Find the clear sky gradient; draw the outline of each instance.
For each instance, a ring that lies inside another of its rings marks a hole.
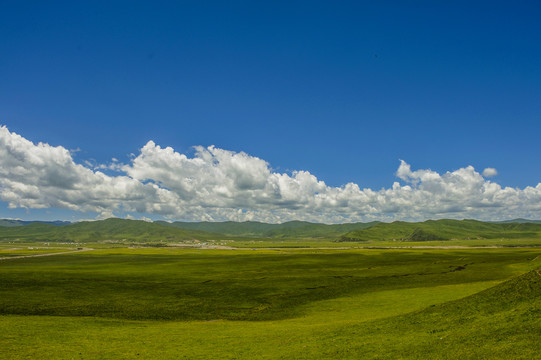
[[[477,175],[492,167],[484,181],[519,190],[536,186],[541,180],[541,3],[534,1],[411,1],[268,1],[204,1],[148,2],[124,1],[61,2],[3,1],[0,13],[0,125],[25,139],[71,150],[73,163],[113,176],[129,176],[142,184],[152,182],[186,200],[185,188],[173,191],[174,186],[154,173],[145,178],[132,162],[149,141],[192,159],[200,154],[193,147],[214,145],[233,154],[242,152],[266,162],[271,175],[307,171],[333,191],[351,183],[375,191],[392,188],[394,181],[417,188],[426,178],[397,174],[402,159],[412,170],[429,169],[440,175],[473,166]],[[256,214],[243,219],[278,221],[298,219],[333,222],[380,219],[419,219],[445,217],[503,218],[509,216],[541,216],[535,206],[519,208],[524,195],[517,195],[515,212],[436,211],[408,216],[406,210],[390,207],[370,209],[352,204],[343,205],[337,215],[317,217],[324,207],[297,199],[284,204],[288,187],[270,208],[266,207],[270,192],[253,194],[263,182],[234,182],[235,192],[227,192],[228,201],[212,203],[200,197],[190,198],[195,216],[182,212],[109,204],[114,215],[188,220],[232,218],[224,209]],[[29,193],[7,194],[21,188],[4,181],[0,217],[78,219],[109,213],[105,203],[97,207],[51,200],[29,201]],[[208,169],[189,174],[177,169],[175,176],[208,176]],[[112,157],[132,169],[113,172]],[[5,162],[2,177],[9,180],[16,171]],[[494,207],[508,206],[485,197],[478,201]],[[215,184],[201,179],[200,187],[217,190]],[[316,197],[328,190],[305,190]],[[289,208],[287,215],[277,210],[280,203]],[[49,193],[37,185],[41,196]],[[347,217],[348,206],[356,216]]]

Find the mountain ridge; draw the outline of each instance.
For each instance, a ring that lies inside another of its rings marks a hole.
[[[514,222],[485,222],[474,220],[457,220],[447,219],[412,222],[397,221],[390,223],[377,222],[336,224],[330,225],[299,221],[292,221],[280,224],[270,224],[251,221],[243,222],[178,222],[170,223],[162,221],[148,222],[141,220],[111,218],[106,220],[86,221],[60,225],[56,222],[29,221],[26,225],[11,220],[7,225],[0,226],[0,240],[37,241],[100,241],[111,240],[145,242],[180,242],[188,240],[208,241],[213,240],[262,238],[271,239],[326,239],[332,241],[353,242],[376,241],[400,241],[411,242],[482,239],[513,239],[522,238],[541,239],[541,223],[528,221]]]
[[[541,223],[525,222],[517,223],[507,222],[497,223],[466,219],[464,220],[440,219],[442,220],[429,220],[422,222],[412,223],[400,221],[396,221],[391,223],[379,223],[369,228],[353,231],[343,235],[339,241],[372,241],[376,240],[389,241],[416,241],[449,240],[489,239],[506,238],[523,238],[528,237],[537,238],[541,237]]]

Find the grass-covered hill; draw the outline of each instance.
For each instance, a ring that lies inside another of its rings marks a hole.
[[[392,223],[379,223],[368,228],[349,232],[341,237],[341,241],[376,241],[380,240],[417,241],[446,240],[458,239],[463,240],[473,239],[524,238],[537,238],[541,237],[541,224],[527,222],[519,223],[492,223],[473,220],[430,220],[423,222],[413,223],[397,221]]]
[[[457,300],[429,307],[423,310],[399,316],[351,327],[348,334],[329,334],[332,341],[342,343],[342,358],[363,358],[394,359],[398,358],[427,359],[539,359],[541,326],[541,270],[534,270],[476,294]]]
[[[293,238],[321,238],[338,237],[346,233],[370,227],[380,222],[336,224],[331,225],[298,221],[292,221],[279,224],[271,224],[251,221],[243,222],[236,222],[228,221],[226,222],[178,222],[170,223],[160,222],[165,225],[172,226],[184,229],[204,231],[218,233],[230,236],[245,237]]]
[[[407,241],[416,242],[445,240],[502,239],[541,239],[541,224],[531,222],[509,223],[496,223],[471,220],[432,220],[416,223],[403,222],[383,223],[378,222],[341,224],[332,225],[295,221],[278,224],[271,224],[256,222],[178,222],[170,223],[112,218],[99,221],[87,221],[65,225],[37,222],[6,223],[6,225],[0,225],[0,241],[57,241],[84,242],[113,240],[151,243],[162,242],[180,242],[188,240],[209,240],[263,238],[279,241],[295,241],[303,239],[325,239],[329,242],[339,239],[339,241]]]
[[[172,242],[197,239],[198,240],[215,239],[220,238],[220,235],[196,230],[189,230],[166,226],[156,223],[141,221],[112,218],[107,220],[95,221],[87,221],[61,226],[39,223],[33,223],[24,226],[8,227],[0,227],[0,240],[34,241],[70,241],[81,242],[112,240],[122,240],[146,242]]]

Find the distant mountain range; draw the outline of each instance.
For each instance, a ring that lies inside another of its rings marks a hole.
[[[517,218],[517,219],[501,221],[497,221],[494,223],[536,223],[541,224],[541,220],[530,220],[521,218]]]
[[[286,239],[319,238],[341,241],[378,241],[383,240],[418,241],[464,239],[531,238],[541,238],[541,221],[520,219],[497,222],[484,222],[473,220],[431,220],[416,223],[397,221],[392,223],[372,222],[329,225],[299,221],[293,221],[280,224],[270,224],[258,222],[175,222],[171,223],[160,221],[150,222],[113,218],[99,221],[86,221],[74,223],[63,221],[48,222],[44,221],[27,221],[4,219],[0,221],[0,241],[14,240],[21,241],[65,241],[86,242],[111,240],[120,241],[153,242],[180,242],[188,240],[197,240],[201,241],[242,238],[263,238]]]
[[[9,219],[0,219],[0,226],[8,227],[12,227],[23,226],[28,225],[34,223],[48,224],[58,226],[71,224],[73,222],[65,221],[59,221],[61,220],[53,221],[28,221]]]
[[[171,223],[163,222],[156,222],[166,226],[170,226],[184,229],[204,231],[218,233],[229,236],[242,237],[288,238],[313,238],[324,237],[322,238],[336,237],[354,230],[358,230],[370,227],[380,222],[358,223],[352,223],[331,225],[298,221],[292,221],[279,224],[271,224],[251,221],[245,222],[229,222],[175,222]]]

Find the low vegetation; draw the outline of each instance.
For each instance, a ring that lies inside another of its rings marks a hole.
[[[251,238],[232,231],[228,234],[139,221],[112,219],[105,221],[60,225],[38,223],[0,228],[0,357],[11,359],[142,359],[397,359],[541,359],[541,250],[538,224],[525,222],[507,223],[443,220],[418,223],[375,223],[354,231],[338,226],[331,231],[350,231],[334,238],[296,237],[284,227],[267,228],[259,223],[244,225],[265,231],[268,237]],[[304,234],[331,230],[307,222],[286,225]]]
[[[541,265],[541,250],[536,249],[310,250],[209,250],[162,248],[102,248],[97,250],[44,257],[12,259],[0,261],[0,332],[9,335],[0,337],[0,345],[7,358],[188,358],[202,359],[255,358],[294,358],[303,359],[326,358],[475,358],[535,358],[539,349],[540,278],[535,269]]]

